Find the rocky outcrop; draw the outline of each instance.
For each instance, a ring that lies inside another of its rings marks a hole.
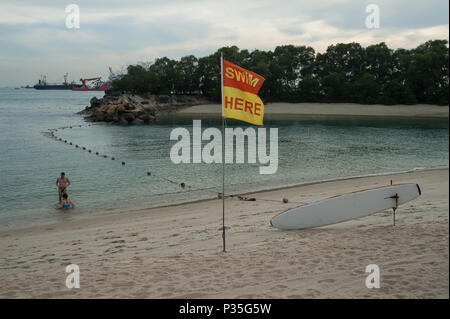
[[[111,122],[120,124],[124,124],[142,125],[157,122],[160,116],[164,113],[175,111],[178,109],[194,105],[209,103],[206,99],[200,97],[177,95],[170,96],[168,95],[149,95],[141,96],[128,94],[116,95],[112,95],[106,94],[103,98],[99,99],[93,97],[90,101],[90,105],[78,114],[86,115],[86,120],[96,122]]]

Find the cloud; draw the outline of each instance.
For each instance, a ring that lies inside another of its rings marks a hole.
[[[69,30],[65,26],[65,3],[43,0],[37,5],[34,1],[19,0],[15,1],[3,1],[0,5],[0,85],[21,84],[34,81],[41,73],[57,79],[68,70],[75,77],[95,75],[106,75],[108,66],[118,69],[125,65],[142,61],[149,61],[161,56],[176,58],[190,54],[202,56],[212,53],[220,47],[233,45],[250,50],[257,49],[272,50],[278,45],[290,44],[311,46],[318,52],[324,51],[329,45],[341,42],[358,42],[365,46],[385,41],[392,48],[411,48],[430,39],[449,39],[448,0],[411,1],[401,0],[396,1],[380,0],[375,1],[380,6],[381,29],[369,29],[365,27],[366,5],[374,1],[345,0],[321,1],[306,0],[302,1],[276,1],[270,0],[248,1],[237,0],[219,1],[208,0],[177,1],[121,1],[117,0],[73,1],[80,6],[81,29]]]

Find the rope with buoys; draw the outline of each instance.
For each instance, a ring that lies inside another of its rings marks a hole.
[[[151,171],[147,171],[147,176],[151,176],[160,180],[168,182],[172,184],[177,185],[183,189],[180,191],[160,193],[147,195],[150,197],[179,194],[200,191],[210,192],[210,193],[215,195],[221,200],[222,193],[216,191],[221,187],[220,185],[216,186],[199,188],[189,185],[184,182],[177,182],[173,180],[166,177],[155,175]],[[91,124],[87,125],[81,125],[61,127],[52,129],[48,129],[49,132],[43,132],[43,135],[55,139],[53,140],[61,141],[69,145],[73,145],[73,142],[63,139],[55,135],[58,130],[71,129],[77,127],[81,128],[91,126]],[[247,197],[240,194],[231,194],[224,197],[228,198],[237,198],[242,201],[254,201],[259,200],[264,201],[279,202],[279,200],[275,200],[259,198],[255,197]],[[88,150],[88,153],[94,154],[92,150],[82,146],[75,144],[75,148],[78,148],[82,150]],[[100,155],[100,152],[95,152],[95,155],[100,156],[104,158],[108,158],[107,154]],[[282,202],[284,203],[288,203],[288,199],[283,197]],[[126,162],[121,160],[121,165],[125,166]],[[111,156],[111,160],[116,160],[115,156]],[[298,202],[290,202],[292,203],[301,204],[305,204]]]
[[[48,129],[49,133],[47,132],[43,132],[43,135],[46,136],[50,137],[58,141],[61,141],[69,145],[73,145],[73,142],[67,140],[62,138],[55,135],[55,132],[58,132],[58,130],[73,129],[71,128],[80,127],[78,128],[93,126],[90,124],[86,125],[67,126],[50,129]],[[85,147],[86,146],[81,146],[77,144],[75,144],[75,148],[78,148],[82,150],[86,150],[90,153],[92,153],[92,150]],[[101,155],[104,158],[108,158],[109,156],[105,154],[106,155]],[[111,156],[111,160],[116,160],[115,156]],[[99,152],[95,152],[95,155],[99,155],[101,154]],[[122,166],[125,165],[125,161],[122,161]]]

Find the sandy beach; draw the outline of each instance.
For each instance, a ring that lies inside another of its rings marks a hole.
[[[290,115],[315,116],[341,116],[364,117],[368,116],[373,117],[419,118],[449,118],[449,106],[441,106],[420,104],[412,105],[367,105],[347,103],[269,103],[265,105],[265,116]],[[212,116],[221,114],[221,104],[205,104],[186,108],[178,112],[179,115],[183,115],[190,116],[199,114]]]
[[[222,253],[221,222],[221,201],[216,199],[176,206],[151,209],[35,227],[0,232],[0,298],[341,298],[449,298],[449,209],[448,168],[374,177],[367,177],[299,186],[253,194],[254,202],[240,201],[236,198],[226,198],[227,253]],[[289,208],[340,193],[389,184],[392,178],[395,183],[410,182],[419,183],[423,193],[421,197],[400,207],[397,213],[397,226],[392,226],[392,211],[386,211],[356,220],[314,229],[293,231],[281,231],[270,226],[269,221],[275,215]],[[381,285],[380,289],[367,289],[365,267],[370,264],[376,264],[380,267]],[[73,263],[80,267],[80,289],[68,289],[65,285],[66,276],[65,267]],[[289,204],[280,203],[283,197],[289,197]]]

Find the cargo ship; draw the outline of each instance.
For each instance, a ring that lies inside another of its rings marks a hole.
[[[101,81],[101,77],[94,77],[96,78],[80,79],[81,83],[83,84],[79,87],[72,87],[73,92],[74,91],[103,91],[107,90],[110,86],[111,81]]]
[[[67,72],[64,76],[64,82],[61,84],[51,84],[47,83],[46,77],[45,75],[41,77],[36,85],[33,86],[34,89],[41,90],[71,90],[74,88],[79,88],[83,85],[77,84],[75,84],[75,82],[68,83],[67,80],[68,73]]]
[[[104,91],[110,88],[112,81],[123,77],[123,75],[118,75],[114,74],[110,66],[109,69],[110,74],[107,81],[103,81],[102,82],[101,77],[97,77],[84,79],[79,79],[82,83],[81,87],[73,87],[72,90],[75,91]]]

